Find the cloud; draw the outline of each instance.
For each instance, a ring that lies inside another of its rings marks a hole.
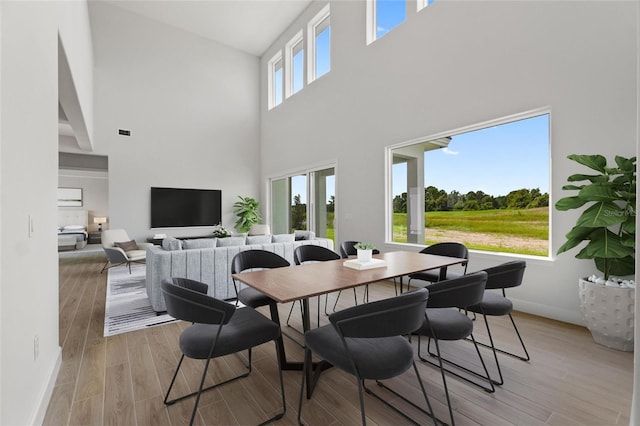
[[[448,155],[458,155],[459,153],[459,151],[454,151],[448,148],[449,147],[444,147],[443,150],[444,153]]]

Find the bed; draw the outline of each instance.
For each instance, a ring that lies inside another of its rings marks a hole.
[[[88,224],[88,214],[86,210],[62,210],[58,209],[58,251],[73,250],[80,249],[86,246],[88,238],[87,226]]]

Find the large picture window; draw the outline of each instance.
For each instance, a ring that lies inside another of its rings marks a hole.
[[[445,241],[456,241],[465,244],[470,249],[541,256],[549,256],[549,175],[550,115],[548,111],[539,110],[468,127],[460,130],[389,148],[388,152],[390,187],[388,241],[399,243],[430,244]]]

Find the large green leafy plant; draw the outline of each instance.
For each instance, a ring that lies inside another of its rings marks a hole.
[[[246,197],[238,196],[239,200],[233,204],[233,211],[237,216],[238,218],[234,226],[239,232],[248,232],[252,225],[259,223],[262,219],[259,209],[260,205],[258,201],[250,197]]]
[[[601,155],[568,155],[568,158],[597,172],[597,174],[575,174],[568,177],[569,185],[563,186],[563,190],[578,190],[577,195],[562,198],[555,205],[556,209],[563,211],[585,207],[576,224],[566,236],[567,240],[558,250],[558,254],[565,252],[586,241],[587,245],[575,256],[579,259],[593,259],[597,269],[603,273],[606,281],[611,276],[625,276],[635,274],[636,158],[615,157],[616,167],[608,168],[606,158]],[[586,182],[581,185],[573,184],[576,182]]]

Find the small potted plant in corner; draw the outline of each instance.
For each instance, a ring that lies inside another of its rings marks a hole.
[[[563,190],[579,191],[576,195],[560,199],[555,205],[556,209],[563,211],[584,208],[575,225],[566,235],[567,241],[557,250],[558,255],[584,243],[588,243],[574,256],[579,259],[593,259],[598,271],[602,272],[602,276],[582,277],[579,281],[580,308],[586,324],[596,342],[617,350],[632,351],[634,343],[634,329],[635,282],[633,278],[627,280],[621,279],[635,274],[636,169],[636,158],[615,157],[616,167],[608,168],[606,158],[601,155],[574,155],[567,157],[597,172],[596,174],[575,174],[568,177],[569,185],[563,186]],[[574,182],[586,182],[575,186]]]
[[[246,197],[238,196],[239,200],[233,204],[233,211],[238,218],[235,224],[235,227],[239,232],[244,233],[248,232],[252,225],[259,223],[262,219],[259,209],[260,207],[260,203],[251,197]]]
[[[357,251],[357,257],[358,261],[365,263],[371,261],[372,257],[373,250],[376,248],[374,244],[366,242],[359,242],[354,245],[354,247]]]

